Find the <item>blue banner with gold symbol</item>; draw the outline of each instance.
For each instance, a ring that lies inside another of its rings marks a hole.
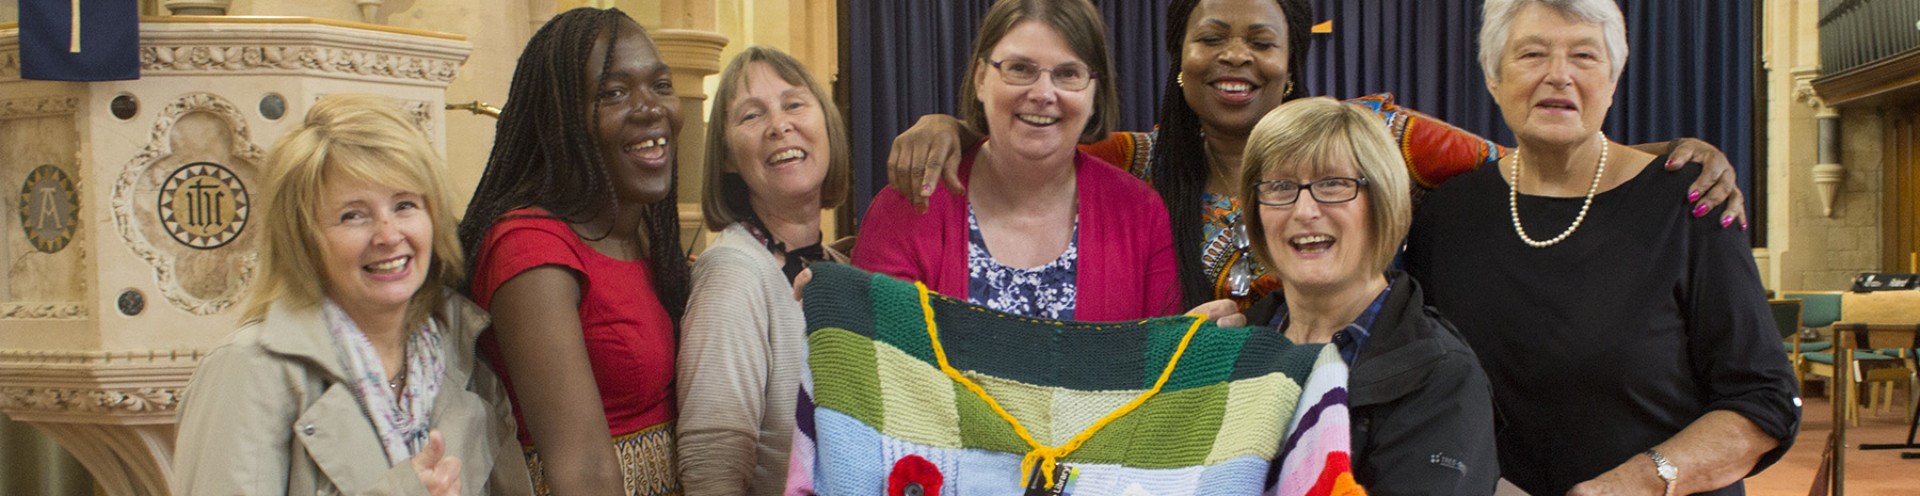
[[[20,56],[21,70],[23,79],[71,81],[101,81],[138,79],[140,75],[138,50],[139,32],[137,0],[19,0]]]

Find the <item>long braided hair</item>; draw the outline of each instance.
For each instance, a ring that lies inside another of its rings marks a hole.
[[[587,63],[602,65],[602,79],[610,70],[623,24],[634,22],[620,10],[581,7],[557,15],[535,33],[520,56],[497,126],[494,145],[487,166],[457,232],[466,254],[468,274],[472,274],[484,237],[503,214],[519,208],[542,207],[554,218],[576,223],[591,221],[604,213],[615,198],[591,123],[597,121],[597,107],[588,112],[585,78]],[[644,223],[653,288],[676,325],[684,312],[688,291],[689,269],[680,250],[675,168],[665,198],[647,206]],[[595,43],[607,39],[606,57],[597,61],[587,60]]]
[[[1201,262],[1204,242],[1202,196],[1210,171],[1199,117],[1186,100],[1177,81],[1182,68],[1187,23],[1200,0],[1173,0],[1167,8],[1168,23],[1166,48],[1170,63],[1157,121],[1157,134],[1151,158],[1150,177],[1169,213],[1184,301],[1195,304],[1216,299],[1213,281],[1206,275]],[[1277,0],[1286,16],[1288,41],[1288,74],[1293,89],[1283,99],[1289,101],[1304,95],[1307,82],[1302,72],[1311,40],[1312,10],[1307,0]]]

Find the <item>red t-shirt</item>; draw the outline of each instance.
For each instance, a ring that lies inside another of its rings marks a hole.
[[[587,245],[561,220],[543,217],[509,218],[518,215],[547,215],[538,210],[510,211],[491,227],[477,255],[472,282],[474,301],[490,312],[493,295],[502,283],[526,270],[547,265],[564,267],[579,275],[583,299],[577,308],[591,366],[611,435],[616,437],[673,419],[675,412],[673,385],[676,348],[672,323],[652,287],[647,260],[621,261],[602,254]],[[480,338],[480,352],[506,384],[519,426],[519,438],[522,445],[533,446],[513,380],[510,376],[491,328]]]

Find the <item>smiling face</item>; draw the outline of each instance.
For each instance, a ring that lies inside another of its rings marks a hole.
[[[823,105],[808,88],[787,82],[768,63],[756,62],[747,66],[738,94],[727,105],[727,139],[734,156],[726,171],[739,174],[748,187],[750,197],[756,206],[790,205],[796,200],[819,203],[822,183],[828,171],[832,153]]]
[[[1377,264],[1373,251],[1370,188],[1361,187],[1355,199],[1340,203],[1322,203],[1314,199],[1311,192],[1303,188],[1294,204],[1283,206],[1260,205],[1258,212],[1274,273],[1286,287],[1308,290],[1333,287],[1367,279]],[[1333,153],[1320,165],[1281,164],[1262,180],[1285,180],[1303,184],[1331,177],[1363,178],[1349,153]]]
[[[328,182],[322,190],[318,221],[323,238],[320,242],[328,296],[357,320],[373,315],[404,315],[410,300],[425,282],[433,251],[433,224],[425,199],[418,193],[355,179],[337,179]]]
[[[1611,105],[1616,84],[1602,26],[1566,16],[1548,6],[1532,3],[1514,17],[1509,27],[1509,34],[1499,58],[1501,77],[1496,81],[1489,74],[1488,87],[1500,107],[1505,120],[1523,146],[1530,144],[1569,146],[1588,140],[1601,128]]]
[[[675,136],[682,122],[679,99],[675,96],[670,72],[650,39],[631,20],[623,20],[612,53],[608,53],[606,37],[596,42],[589,54],[584,76],[589,114],[598,116],[592,128],[616,196],[623,202],[649,204],[666,197],[675,164]],[[609,55],[612,59],[603,71],[602,60]]]
[[[1043,72],[1035,82],[1023,85],[1008,84],[1003,80],[1001,70],[989,66],[985,60],[977,60],[974,81],[976,98],[982,103],[989,134],[993,137],[995,153],[1010,152],[1030,162],[1045,162],[1066,158],[1068,163],[1093,111],[1094,96],[1099,86],[1098,82],[1078,91],[1063,90],[1054,84],[1051,72]],[[1059,70],[1064,65],[1075,65],[1085,74],[1087,64],[1077,56],[1064,38],[1044,23],[1025,21],[1015,25],[995,46],[987,57],[1009,68],[1015,61]]]
[[[1288,29],[1284,11],[1274,0],[1205,0],[1196,5],[1188,20],[1181,64],[1182,93],[1208,132],[1243,136],[1268,112],[1283,102],[1289,77]]]

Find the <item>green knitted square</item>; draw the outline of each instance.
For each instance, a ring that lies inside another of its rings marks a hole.
[[[928,363],[937,363],[932,350],[924,313],[918,299],[918,292],[912,284],[875,273],[872,277],[869,292],[874,313],[875,340],[885,342],[916,358]]]
[[[828,408],[844,413],[878,429],[885,425],[885,410],[882,401],[874,341],[846,329],[826,328],[817,330],[808,336],[809,355],[808,363],[815,381],[813,401],[819,407]]]
[[[965,376],[979,385],[996,401],[1020,422],[1033,438],[1040,443],[1051,446],[1063,443],[1074,433],[1057,433],[1052,431],[1053,419],[1052,403],[1054,389],[986,375],[975,372],[962,372]],[[973,395],[971,391],[960,389],[964,394]]]
[[[1178,391],[1163,391],[1126,416],[1138,421],[1132,434],[1135,438],[1161,440],[1155,443],[1129,444],[1126,449],[1125,466],[1142,468],[1176,468],[1200,465],[1208,458],[1221,425],[1229,393],[1229,385],[1224,382],[1212,385]]]
[[[952,382],[938,367],[919,360],[886,343],[877,343],[874,348],[877,359],[882,401],[888,413],[887,423],[880,431],[885,435],[905,441],[943,448],[961,448],[960,425],[954,406]]]
[[[964,447],[1009,453],[1026,454],[1031,448],[1017,435],[1010,425],[1003,420],[982,400],[962,385],[956,382],[949,381],[952,387],[954,403],[959,419],[962,443]]]
[[[1282,373],[1276,372],[1263,376],[1228,382],[1228,396],[1224,411],[1233,413],[1224,417],[1211,453],[1207,457],[1205,463],[1210,466],[1241,455],[1253,455],[1268,460],[1273,460],[1284,442],[1285,429],[1294,414],[1298,403],[1275,401],[1275,398],[1298,398],[1302,393],[1301,385]]]
[[[1235,328],[1216,328],[1208,327],[1196,332],[1176,369],[1163,389],[1163,393],[1188,389],[1228,381],[1232,375],[1242,346],[1254,328],[1247,327]],[[1149,364],[1149,373],[1156,375],[1164,370],[1165,361],[1161,360],[1157,365]]]

